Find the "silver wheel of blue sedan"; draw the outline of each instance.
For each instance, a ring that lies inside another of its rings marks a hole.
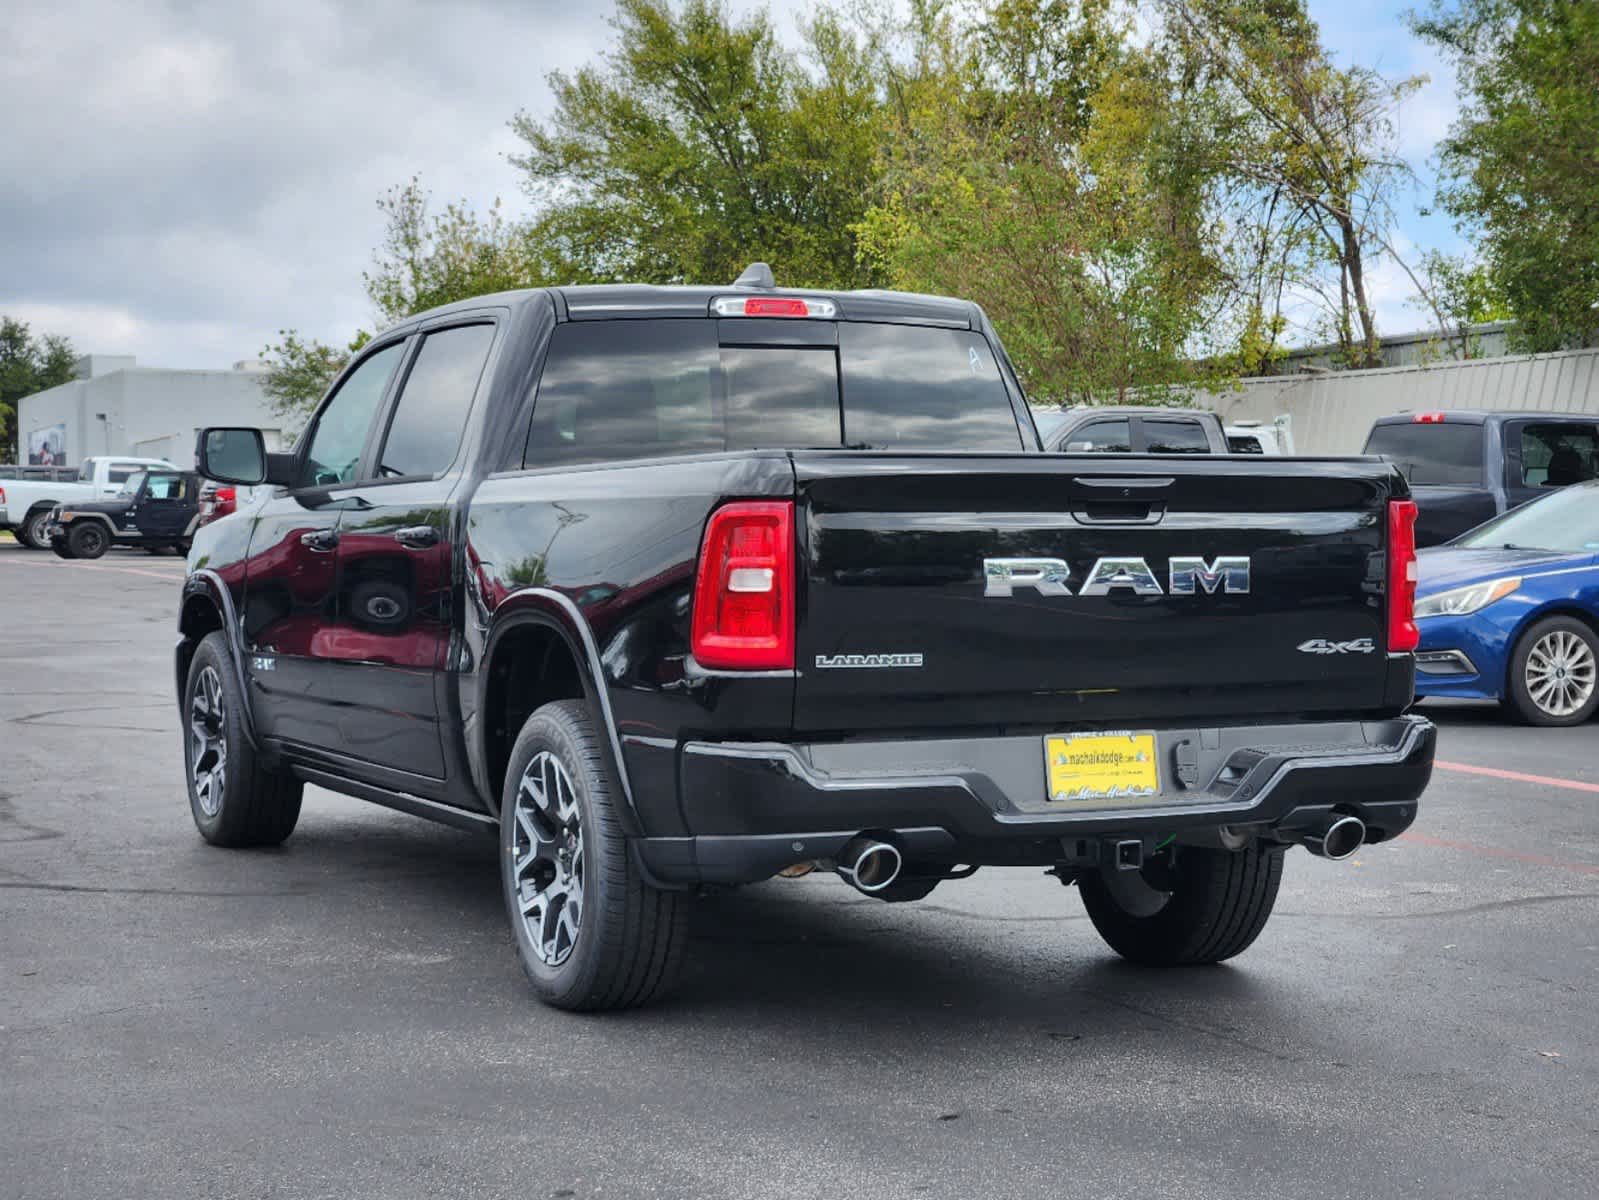
[[[1596,684],[1596,664],[1593,650],[1587,641],[1567,629],[1555,629],[1541,637],[1530,649],[1525,666],[1525,682],[1528,695],[1540,711],[1557,718],[1569,717],[1583,709],[1593,697]]]
[[[515,800],[514,867],[518,904],[533,954],[551,968],[562,965],[572,953],[580,933],[583,905],[584,848],[581,815],[573,783],[563,763],[553,754],[545,750],[534,756],[520,779]]]

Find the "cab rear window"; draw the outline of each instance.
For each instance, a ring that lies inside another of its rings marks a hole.
[[[737,323],[702,318],[571,322],[556,328],[536,396],[523,462],[528,467],[755,448],[836,448],[1021,450],[1021,434],[994,354],[983,336],[966,330],[866,323],[796,324],[794,345],[764,333],[757,344],[738,344]]]
[[[1368,437],[1364,454],[1386,456],[1398,465],[1412,485],[1479,486],[1483,483],[1483,426],[1475,423],[1430,422],[1426,423],[1398,423],[1375,426]]]

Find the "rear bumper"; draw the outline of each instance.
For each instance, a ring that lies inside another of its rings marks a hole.
[[[1410,825],[1432,770],[1436,730],[1425,718],[1406,716],[1390,720],[1155,730],[1163,791],[1138,807],[1070,806],[1046,801],[1042,738],[1036,735],[938,740],[867,741],[808,745],[688,742],[676,754],[679,802],[690,837],[642,838],[637,845],[644,866],[662,882],[742,882],[764,878],[798,861],[831,858],[860,831],[894,835],[909,859],[933,863],[1046,864],[1060,860],[1063,839],[1189,835],[1228,825],[1289,841],[1335,810],[1362,817],[1373,841],[1391,839]]]

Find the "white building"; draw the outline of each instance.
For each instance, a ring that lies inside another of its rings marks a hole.
[[[268,450],[282,449],[281,419],[273,413],[262,390],[263,370],[256,362],[240,362],[230,370],[192,370],[138,367],[133,356],[88,355],[76,361],[73,381],[22,398],[17,404],[17,462],[75,465],[88,456],[105,454],[163,458],[181,467],[192,467],[195,438],[201,428],[214,425],[255,426],[266,430]]]

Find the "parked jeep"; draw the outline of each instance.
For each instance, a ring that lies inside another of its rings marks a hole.
[[[197,473],[166,469],[139,470],[124,483],[124,490],[110,500],[59,505],[51,511],[45,532],[51,547],[59,557],[93,559],[101,556],[113,545],[139,546],[151,553],[173,550],[186,552],[198,518],[200,481]]]
[[[658,995],[677,969],[694,892],[824,869],[882,901],[914,901],[984,865],[1038,866],[1078,889],[1095,928],[1119,954],[1148,965],[1212,963],[1241,953],[1266,926],[1292,845],[1337,860],[1409,828],[1433,763],[1434,727],[1414,715],[1413,510],[1401,472],[1380,460],[1044,453],[1015,375],[983,311],[961,300],[883,293],[778,290],[760,265],[729,287],[568,286],[487,296],[424,313],[376,336],[338,378],[292,455],[268,455],[258,429],[203,430],[196,461],[218,483],[271,486],[231,518],[198,529],[180,602],[175,666],[190,813],[203,838],[222,847],[279,844],[295,829],[306,782],[498,838],[501,886],[522,967],[545,1002],[574,1010],[628,1007]]]

